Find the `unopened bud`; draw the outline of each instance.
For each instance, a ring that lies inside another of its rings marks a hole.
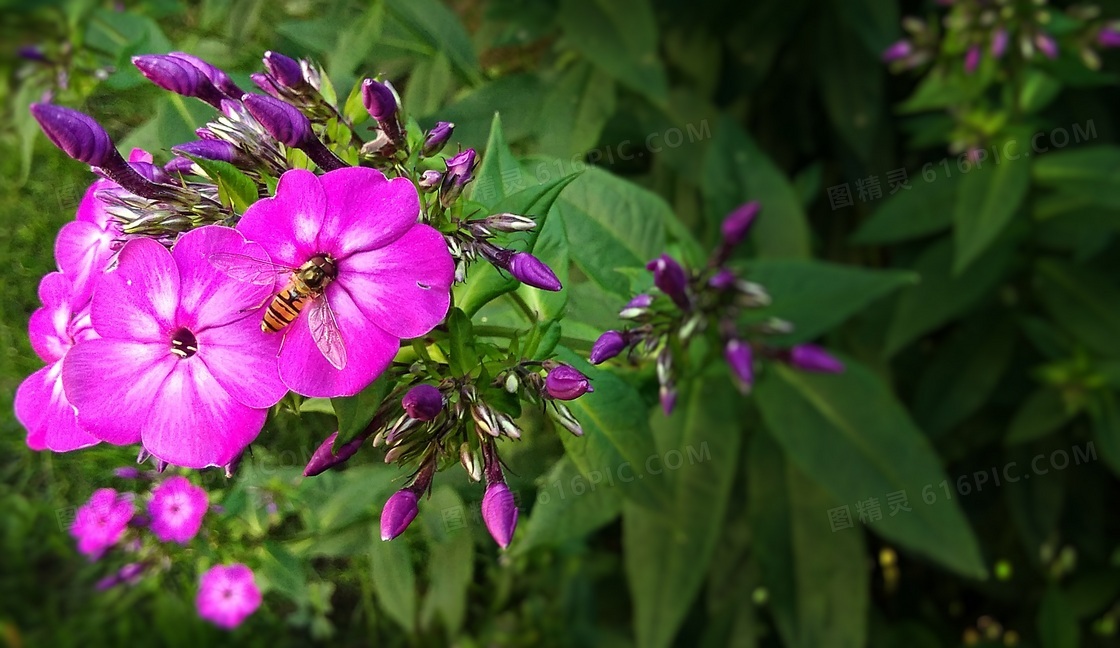
[[[594,344],[590,353],[589,359],[591,363],[597,365],[605,361],[615,357],[625,349],[627,345],[626,337],[620,332],[615,330],[610,330],[603,333]]]
[[[423,156],[428,157],[434,156],[440,152],[451,138],[455,125],[449,122],[438,122],[427,135],[423,143],[421,151]]]
[[[881,55],[883,62],[890,63],[907,57],[912,53],[913,49],[911,43],[907,40],[903,39],[892,44],[883,51]]]
[[[95,167],[102,167],[116,159],[123,160],[115,148],[107,132],[90,116],[75,110],[47,103],[37,103],[30,106],[30,111],[49,140],[71,158]]]
[[[514,496],[505,483],[499,482],[488,485],[482,504],[482,515],[488,531],[500,547],[504,549],[508,547],[514,535],[518,518],[518,512]]]
[[[496,231],[507,232],[523,232],[533,230],[536,226],[536,221],[530,217],[507,213],[488,216],[482,222],[487,227]]]
[[[304,477],[310,477],[318,475],[347,461],[360,449],[367,436],[363,434],[342,445],[336,453],[333,448],[338,435],[337,431],[327,437],[314,452],[303,472]]]
[[[687,310],[691,307],[688,295],[688,278],[682,266],[666,253],[646,264],[648,269],[654,273],[654,284],[679,307],[683,310]]]
[[[223,140],[200,140],[177,145],[172,147],[172,152],[182,155],[231,163],[240,162],[243,157],[240,150],[234,145]]]
[[[725,359],[729,366],[741,392],[748,393],[754,383],[753,350],[750,344],[737,339],[732,339],[727,342],[724,351]]]
[[[565,364],[561,364],[550,370],[545,380],[545,390],[549,398],[566,401],[575,399],[583,395],[594,391],[588,378],[573,367]]]
[[[793,367],[805,371],[821,373],[843,373],[844,365],[822,347],[811,344],[803,344],[791,348],[789,354],[789,362]]]
[[[460,449],[460,460],[463,467],[471,481],[477,482],[481,481],[482,475],[482,465],[476,453],[471,450],[469,443],[462,443]]]
[[[443,407],[443,398],[439,389],[431,385],[425,384],[420,384],[413,387],[406,393],[401,402],[402,406],[411,418],[423,421],[430,421],[438,416]]]
[[[217,89],[228,97],[234,99],[239,99],[245,92],[234,83],[227,73],[198,57],[182,52],[171,52],[168,56],[187,62],[203,73]]]
[[[558,422],[573,435],[579,437],[583,436],[583,429],[579,422],[567,407],[563,403],[556,401],[552,401],[556,414],[555,419]]]
[[[270,96],[248,93],[242,97],[242,102],[249,112],[273,138],[286,146],[300,148],[315,139],[309,119],[294,107],[283,101]]]
[[[721,231],[724,242],[729,248],[739,245],[745,238],[751,226],[759,214],[761,206],[757,201],[752,201],[741,206],[726,217],[721,226]]]
[[[363,104],[371,116],[384,127],[388,123],[394,123],[400,107],[396,93],[388,82],[383,83],[372,79],[365,79],[362,84],[362,96]]]
[[[443,176],[441,172],[434,170],[426,170],[421,175],[418,181],[418,185],[421,190],[427,192],[433,191],[440,186]]]
[[[294,90],[306,89],[308,85],[303,75],[301,64],[296,60],[273,51],[267,51],[264,55],[262,61],[269,74],[276,83],[283,87]]]
[[[180,95],[197,98],[217,108],[221,105],[222,95],[206,75],[193,64],[183,59],[167,55],[144,55],[132,57],[132,62],[144,76],[157,86]]]
[[[525,284],[542,290],[553,291],[558,291],[562,289],[561,283],[549,266],[528,252],[519,252],[512,255],[507,268],[512,276]]]
[[[389,498],[383,508],[380,519],[381,539],[387,541],[394,539],[403,533],[418,514],[418,494],[412,490],[407,488],[398,491]]]
[[[653,296],[646,294],[639,294],[630,300],[626,305],[619,313],[620,319],[634,319],[646,313],[653,302]]]
[[[445,208],[450,207],[461,194],[465,186],[473,180],[473,173],[476,163],[477,155],[474,149],[467,149],[446,160],[447,169],[442,181],[440,191],[440,202]]]

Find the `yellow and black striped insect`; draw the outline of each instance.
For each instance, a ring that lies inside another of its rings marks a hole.
[[[281,332],[296,320],[307,306],[308,322],[313,340],[330,364],[340,370],[346,367],[346,352],[337,323],[326,296],[326,288],[337,276],[336,262],[328,255],[315,255],[297,269],[234,253],[215,253],[209,257],[213,266],[237,280],[260,285],[275,285],[277,275],[289,274],[286,286],[270,300],[261,323],[262,332]]]

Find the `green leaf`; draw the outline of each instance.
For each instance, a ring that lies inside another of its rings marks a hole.
[[[456,124],[454,139],[465,147],[483,147],[486,143],[496,106],[501,106],[506,136],[513,142],[537,133],[539,127],[540,99],[544,91],[539,77],[534,74],[511,74],[487,83],[464,95],[449,106],[440,109],[439,118]]]
[[[329,400],[338,421],[338,435],[333,445],[334,451],[354,438],[368,426],[382,402],[388,394],[393,385],[385,376],[379,378],[354,396],[333,398]]]
[[[293,601],[301,601],[307,598],[307,576],[303,560],[294,554],[282,544],[271,540],[265,542],[259,553],[259,561],[257,567],[264,583],[264,590],[276,590]]]
[[[911,189],[900,189],[892,196],[888,196],[867,220],[863,222],[850,239],[855,244],[880,244],[895,243],[936,233],[948,228],[951,224],[957,189],[960,176],[951,176],[944,178],[938,177],[932,182],[918,182],[911,180]]]
[[[961,178],[954,213],[954,226],[955,256],[953,270],[958,276],[988,250],[1015,215],[1027,194],[1030,182],[1030,166],[1027,160],[1017,160],[980,168],[974,168]]]
[[[399,537],[391,541],[381,541],[379,529],[374,524],[370,537],[371,580],[378,603],[388,616],[410,634],[415,631],[418,602],[412,553],[405,537]]]
[[[614,81],[607,75],[587,63],[576,63],[562,72],[557,80],[551,85],[553,89],[543,98],[540,120],[549,126],[540,133],[539,148],[543,153],[566,159],[582,154],[595,147],[608,120],[615,112],[616,91]]]
[[[454,12],[444,4],[435,0],[387,0],[387,6],[391,14],[395,17],[420,40],[426,43],[435,50],[445,54],[458,75],[468,84],[477,85],[481,80],[481,74],[477,57],[469,35]]]
[[[1042,387],[1033,392],[1020,407],[1011,422],[1005,441],[1007,446],[1033,441],[1055,432],[1072,419],[1073,415],[1059,391],[1050,387]]]
[[[618,377],[589,363],[571,351],[561,346],[556,349],[558,359],[574,367],[589,377],[596,391],[565,404],[579,421],[584,431],[583,437],[575,437],[559,426],[555,426],[567,455],[588,482],[615,484],[622,495],[642,505],[655,508],[667,501],[669,485],[664,477],[656,475],[646,461],[658,453],[649,424],[648,407],[634,388]]]
[[[666,105],[668,100],[668,82],[658,54],[657,22],[648,0],[562,0],[558,17],[567,45],[577,50],[593,63],[621,83],[660,106]]]
[[[876,141],[876,128],[881,122],[885,68],[880,62],[878,54],[859,43],[845,21],[853,12],[852,1],[847,0],[838,8],[826,7],[823,14],[831,19],[818,21],[817,47],[821,55],[816,66],[818,84],[827,114],[834,127],[833,131],[864,161],[870,160]],[[874,11],[864,10],[872,16],[885,13],[881,8],[886,4],[881,2]],[[850,22],[872,22],[854,20]]]
[[[450,62],[442,53],[437,55],[418,64],[413,71],[401,101],[413,115],[427,115],[434,114],[445,102],[446,96],[452,88],[452,72]]]
[[[748,504],[763,583],[770,593],[771,607],[780,634],[788,646],[850,646],[854,648],[865,645],[869,602],[869,577],[862,534],[858,529],[841,529],[822,539],[828,520],[826,513],[841,505],[793,465],[789,464],[769,435],[757,434],[752,441],[748,468],[749,490]]]
[[[479,167],[477,176],[472,186],[471,198],[491,208],[496,204],[515,192],[515,187],[525,180],[518,160],[512,153],[505,139],[500,114],[495,112],[493,116],[489,138]]]
[[[1091,203],[1115,207],[1120,205],[1120,200],[1117,196],[1117,189],[1120,185],[1120,147],[1113,145],[1096,145],[1049,152],[1038,158],[1032,166],[1033,179],[1041,185],[1056,188],[1071,196],[1087,200]]]
[[[1068,648],[1080,646],[1080,629],[1065,597],[1056,585],[1051,585],[1044,595],[1039,608],[1037,620],[1040,644],[1041,648]]]
[[[670,646],[704,580],[722,524],[731,493],[742,434],[737,424],[736,397],[726,380],[721,376],[697,381],[689,393],[683,395],[682,401],[673,417],[667,418],[655,413],[656,437],[664,472],[659,478],[667,482],[672,495],[666,506],[652,509],[626,502],[623,511],[623,553],[634,610],[633,622],[638,645],[654,648]],[[710,460],[689,464],[683,459],[688,449],[710,451]],[[682,457],[681,467],[670,471],[673,451]]]
[[[1090,402],[1088,409],[1093,422],[1093,431],[1095,440],[1100,449],[1100,454],[1105,463],[1114,474],[1120,475],[1120,404],[1115,393],[1108,391],[1102,391],[1094,394]]]
[[[770,307],[748,310],[745,321],[758,323],[774,316],[789,321],[795,326],[792,333],[771,338],[776,344],[793,344],[813,339],[837,326],[875,301],[902,287],[917,283],[917,275],[903,271],[871,270],[816,261],[789,259],[771,259],[750,263],[745,277],[764,286],[773,298]]]
[[[622,500],[618,489],[601,483],[593,487],[589,484],[581,494],[576,494],[572,485],[584,478],[570,457],[564,457],[553,466],[551,471],[540,479],[535,502],[523,533],[512,550],[517,554],[526,553],[535,548],[547,546],[556,547],[585,537],[617,518],[621,511]]]
[[[913,268],[921,277],[920,283],[901,292],[887,332],[885,348],[886,355],[892,355],[920,336],[960,316],[990,291],[1001,280],[1010,260],[1010,249],[999,248],[982,257],[963,274],[954,275],[951,270],[953,252],[950,241],[943,240],[929,246],[918,258]]]
[[[465,509],[464,503],[452,487],[444,485],[435,488],[430,499],[425,502],[423,521],[430,540],[427,567],[429,586],[421,611],[421,623],[423,628],[428,628],[437,616],[441,619],[448,637],[456,637],[466,618],[468,590],[472,580],[474,567],[475,544],[466,528],[452,528],[446,523],[445,512]]]
[[[940,490],[935,491],[936,503],[928,504],[922,498],[947,479],[936,452],[908,416],[905,410],[876,376],[857,363],[847,359],[845,373],[837,375],[808,374],[780,365],[772,365],[757,386],[757,401],[768,429],[783,448],[790,461],[824,487],[833,497],[848,506],[876,498],[882,508],[882,518],[868,523],[873,531],[968,577],[983,578],[986,572],[977,542],[956,500],[942,498]],[[887,495],[904,491],[912,511],[898,511],[889,516],[885,503]],[[821,512],[821,523],[828,521]]]
[[[230,163],[192,156],[188,156],[218,186],[220,199],[223,204],[237,212],[242,213],[259,198],[257,184],[245,174]]]
[[[168,94],[159,100],[156,104],[154,117],[129,133],[118,145],[119,150],[128,151],[135,147],[150,151],[158,151],[166,149],[170,143],[187,142],[198,138],[195,130],[213,118],[213,108],[201,102],[190,100],[180,96]]]
[[[465,376],[475,369],[481,361],[478,353],[474,345],[475,338],[471,321],[464,311],[458,308],[453,308],[447,318],[447,324],[450,334],[450,354],[449,361],[452,374],[457,377]]]
[[[810,248],[808,220],[796,191],[784,174],[766,155],[746,132],[728,117],[724,116],[717,123],[704,167],[703,193],[706,201],[709,222],[717,223],[738,206],[754,199],[762,203],[762,212],[752,229],[751,238],[760,257],[808,257]]]
[[[533,254],[551,268],[562,285],[567,286],[569,281],[570,250],[563,221],[558,218],[548,218],[538,227],[539,235],[533,246]],[[569,290],[547,291],[525,285],[519,285],[516,292],[543,323],[557,320],[563,315],[569,296]]]
[[[1109,356],[1120,356],[1120,311],[1115,306],[1120,303],[1120,288],[1107,278],[1086,268],[1050,259],[1042,259],[1037,264],[1033,283],[1035,294],[1057,324],[1074,336],[1077,340],[1096,352]]]

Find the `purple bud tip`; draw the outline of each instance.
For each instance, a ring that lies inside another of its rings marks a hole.
[[[683,310],[688,310],[690,306],[687,290],[688,279],[684,270],[678,262],[666,253],[648,263],[646,268],[654,273],[654,283],[659,289],[673,300],[675,304]]]
[[[422,154],[425,156],[432,156],[440,152],[450,139],[454,130],[454,124],[449,122],[438,122],[427,135],[422,146]]]
[[[964,64],[964,69],[967,74],[973,74],[978,67],[981,59],[981,48],[977,45],[973,45],[966,53]]]
[[[545,381],[545,389],[549,397],[553,399],[566,401],[578,398],[584,394],[594,391],[588,378],[576,369],[566,364],[560,364],[549,372]]]
[[[474,149],[467,149],[446,160],[447,170],[447,176],[461,180],[460,184],[464,184],[471,179],[476,160],[477,155]]]
[[[508,269],[512,276],[525,284],[543,290],[558,292],[562,289],[562,284],[551,269],[544,263],[531,254],[522,252],[512,254]]]
[[[620,332],[615,330],[608,330],[599,337],[592,347],[589,358],[591,363],[597,365],[605,361],[615,357],[625,349],[627,345],[626,337]]]
[[[760,203],[756,201],[752,201],[741,206],[730,214],[723,222],[721,226],[721,232],[726,245],[732,248],[742,242],[759,213],[761,208]]]
[[[143,55],[131,58],[133,63],[145,77],[157,86],[180,95],[199,98],[216,107],[220,105],[221,98],[220,94],[204,73],[188,61],[168,55]]]
[[[185,157],[176,157],[171,159],[168,163],[164,165],[164,170],[169,173],[187,174],[192,172],[194,161]]]
[[[244,92],[223,70],[198,57],[182,52],[171,52],[168,56],[184,61],[192,65],[206,76],[209,81],[220,91],[230,97],[239,98]]]
[[[435,419],[443,408],[443,398],[440,390],[429,384],[419,384],[410,389],[402,399],[401,403],[408,416],[414,419],[422,421],[429,421]]]
[[[30,110],[49,140],[71,158],[96,167],[104,166],[111,160],[119,157],[108,134],[92,117],[75,110],[47,103],[38,103],[30,105]]]
[[[372,79],[365,79],[362,84],[362,96],[363,104],[371,116],[380,123],[390,121],[394,118],[399,108],[396,96],[390,86]]]
[[[274,80],[282,86],[293,89],[306,85],[301,65],[298,61],[279,53],[272,51],[267,51],[262,59],[265,67]]]
[[[243,104],[249,112],[271,136],[286,146],[299,148],[314,139],[310,121],[299,110],[285,102],[265,95],[246,93],[242,98]]]
[[[822,347],[811,344],[804,344],[793,347],[789,353],[789,363],[796,368],[804,371],[822,373],[843,373],[844,365]]]
[[[406,530],[418,513],[418,495],[410,489],[402,489],[391,496],[384,506],[381,515],[380,523],[381,527],[381,540],[386,541],[394,539]]]
[[[361,434],[339,447],[336,454],[333,447],[339,432],[334,432],[325,439],[315,451],[305,468],[303,473],[304,477],[313,477],[339,465],[345,462],[359,450],[367,437]]]
[[[47,62],[48,60],[41,47],[34,45],[29,45],[27,46],[22,46],[17,50],[17,54],[19,57],[29,61],[42,62]]]
[[[636,309],[642,309],[649,308],[653,302],[653,296],[646,294],[639,294],[630,300],[625,307],[627,309],[635,308]]]
[[[997,59],[1001,58],[1006,51],[1009,40],[1009,36],[1007,30],[1003,28],[998,28],[992,35],[990,50],[991,55]]]
[[[138,479],[141,475],[141,471],[134,467],[127,466],[125,467],[121,467],[114,470],[114,475],[119,478],[124,479]]]
[[[890,63],[905,58],[911,54],[913,50],[911,43],[907,40],[903,39],[896,42],[887,47],[881,55],[882,59],[885,63]]]
[[[709,281],[709,286],[721,291],[733,287],[738,279],[736,275],[730,270],[723,268],[718,271]]]
[[[517,525],[518,513],[514,496],[504,482],[491,483],[485,493],[481,508],[484,521],[490,534],[502,549],[506,549],[511,542]]]
[[[677,392],[675,388],[663,386],[659,391],[659,399],[663,411],[666,416],[670,416],[675,408],[677,397]]]
[[[1059,52],[1057,42],[1049,35],[1044,33],[1040,33],[1035,36],[1035,43],[1038,49],[1049,59],[1056,59]]]
[[[742,391],[747,391],[754,382],[753,359],[753,350],[750,344],[737,339],[733,339],[727,342],[724,352],[725,359]]]
[[[231,163],[239,158],[239,149],[232,144],[223,140],[200,140],[173,146],[171,150],[175,153],[188,156]]]
[[[443,174],[435,170],[427,170],[422,173],[418,183],[419,187],[424,190],[430,191],[438,187],[441,183],[443,176]]]
[[[1098,32],[1097,41],[1100,46],[1106,48],[1120,48],[1120,30],[1105,26]]]

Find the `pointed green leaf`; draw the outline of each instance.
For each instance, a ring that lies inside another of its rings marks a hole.
[[[584,478],[570,457],[565,457],[556,463],[552,470],[540,479],[535,503],[530,517],[524,525],[526,529],[511,549],[516,553],[524,553],[541,546],[557,546],[585,537],[617,518],[620,513],[622,500],[618,489],[602,483],[577,495],[572,490],[573,481]]]
[[[1026,160],[1006,160],[1001,164],[988,164],[981,168],[974,168],[961,178],[954,214],[954,230],[955,252],[953,273],[959,275],[988,250],[1015,215],[1027,194],[1030,182],[1030,163]]]
[[[415,630],[418,603],[417,598],[416,579],[411,550],[405,537],[399,537],[391,541],[381,541],[380,531],[375,524],[371,530],[369,550],[371,565],[371,579],[378,604],[387,616],[409,633]]]

